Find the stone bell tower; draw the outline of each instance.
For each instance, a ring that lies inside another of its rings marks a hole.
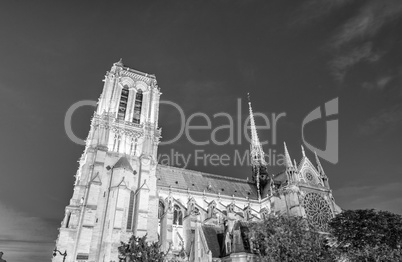
[[[91,125],[84,152],[79,161],[79,168],[77,172],[73,195],[65,209],[65,216],[60,227],[56,247],[63,252],[67,251],[66,262],[81,261],[118,261],[118,247],[121,241],[127,241],[131,235],[142,236],[148,233],[148,240],[157,242],[158,208],[158,199],[156,195],[156,162],[157,150],[161,132],[158,126],[158,116],[160,92],[155,76],[137,71],[124,66],[121,60],[112,66],[111,70],[105,75],[103,91],[99,99],[97,108],[91,121]],[[62,256],[55,256],[52,261],[63,261]]]

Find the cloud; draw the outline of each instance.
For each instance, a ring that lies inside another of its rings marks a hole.
[[[395,68],[389,68],[384,72],[379,72],[368,79],[365,80],[361,85],[363,89],[368,92],[377,96],[378,97],[379,95],[389,103],[401,103],[402,95],[402,65]]]
[[[58,222],[43,219],[36,217],[30,216],[24,213],[17,211],[6,206],[0,202],[0,212],[1,216],[0,223],[0,241],[1,251],[5,252],[4,258],[9,261],[43,261],[50,260],[51,254],[57,235]]]
[[[348,51],[334,58],[329,64],[333,75],[339,81],[343,81],[347,71],[360,62],[368,61],[369,62],[376,62],[382,57],[384,53],[373,52],[372,43],[368,42],[364,44]]]
[[[333,59],[330,63],[330,69],[336,80],[342,82],[346,76],[347,72],[360,62],[364,62],[373,63],[378,61],[386,54],[386,50],[381,50],[378,46],[375,50],[373,42],[375,38],[384,27],[391,22],[401,17],[402,13],[402,2],[397,0],[383,1],[370,0],[365,2],[358,10],[356,14],[341,25],[335,34],[331,37],[329,45],[335,55]]]
[[[387,210],[395,213],[402,214],[402,197],[400,189],[402,186],[402,182],[397,182],[385,184],[372,186],[364,185],[358,185],[360,186],[352,185],[348,186],[335,190],[334,191],[334,196],[338,204],[344,209],[359,209],[374,208],[382,210]]]
[[[8,241],[0,240],[0,245],[1,249],[4,253],[3,259],[7,261],[30,262],[34,261],[47,262],[51,262],[52,251],[54,247],[55,243],[28,242],[18,241]]]
[[[384,76],[379,76],[377,79],[372,82],[364,82],[362,85],[363,89],[367,90],[368,91],[384,91],[390,82],[394,79],[395,79],[395,76],[391,75],[382,75]]]
[[[395,39],[399,35],[391,34],[380,34],[392,28],[389,25],[402,17],[402,1],[398,0],[389,0],[385,1],[371,0],[364,1],[348,0],[309,0],[304,3],[299,11],[300,15],[292,23],[297,26],[302,25],[314,26],[316,24],[321,24],[327,19],[331,19],[330,26],[336,22],[334,29],[329,30],[330,36],[324,49],[331,57],[331,61],[328,63],[330,72],[338,82],[342,83],[349,71],[359,64],[364,63],[373,65],[382,60],[385,56],[396,43]]]
[[[333,59],[330,63],[330,69],[336,80],[343,81],[347,72],[360,62],[364,62],[373,63],[379,61],[386,54],[387,50],[381,50],[378,46],[375,50],[373,42],[375,38],[384,27],[391,22],[401,17],[402,13],[402,2],[397,0],[381,1],[371,0],[364,3],[358,10],[356,14],[341,25],[335,34],[331,37],[329,45],[335,55]]]
[[[391,0],[383,1],[371,0],[366,2],[359,10],[357,14],[342,25],[331,41],[331,46],[338,48],[353,41],[375,36],[383,26],[401,16],[402,12],[402,2],[399,0]]]
[[[378,134],[383,131],[397,131],[402,125],[402,105],[396,105],[391,107],[383,109],[370,118],[362,124],[360,124],[358,128],[358,134],[363,135],[369,136],[370,135]]]
[[[0,202],[0,211],[1,215],[0,226],[2,230],[0,232],[0,240],[26,241],[27,242],[31,241],[34,242],[46,242],[54,240],[54,234],[56,230],[56,226],[53,231],[49,229],[49,225],[53,222],[52,226],[54,226],[54,222],[45,220],[41,218],[30,216],[24,213],[17,211],[6,206]]]

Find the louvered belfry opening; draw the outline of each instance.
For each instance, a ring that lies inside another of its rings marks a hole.
[[[124,86],[124,87],[121,92],[121,96],[119,106],[118,115],[118,119],[120,120],[124,120],[126,112],[128,99],[129,95],[129,91],[127,86]]]
[[[138,124],[140,124],[140,119],[141,111],[143,96],[142,90],[138,90],[136,94],[134,109],[133,122],[133,123]]]

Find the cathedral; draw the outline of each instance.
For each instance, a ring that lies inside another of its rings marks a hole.
[[[292,160],[284,143],[285,164],[282,172],[275,174],[269,173],[255,125],[252,107],[249,101],[251,139],[250,154],[252,166],[251,179],[239,179],[157,164],[158,143],[161,137],[161,130],[158,126],[159,101],[161,93],[154,75],[141,72],[125,66],[120,59],[105,76],[103,90],[91,122],[84,152],[80,159],[73,194],[65,211],[56,243],[57,250],[66,251],[65,262],[120,262],[118,251],[121,241],[127,242],[131,236],[147,236],[148,241],[159,241],[161,247],[173,261],[257,261],[246,238],[247,223],[260,220],[269,215],[295,215],[304,217],[319,230],[325,231],[327,221],[341,211],[331,193],[328,178],[316,154],[312,162],[302,148],[302,159],[298,162]],[[62,256],[54,256],[53,262],[64,261]]]

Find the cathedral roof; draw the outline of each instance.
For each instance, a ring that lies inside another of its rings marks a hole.
[[[127,158],[124,156],[120,158],[114,166],[114,168],[123,168],[128,170],[132,172],[133,170],[133,169]]]
[[[233,231],[238,230],[239,230],[241,234],[240,233],[241,240],[239,239],[234,239],[234,243],[233,251],[236,252],[250,252],[250,248],[249,233],[250,229],[249,231],[250,224],[248,222],[242,221],[239,220],[238,222],[237,220],[233,228]]]
[[[212,257],[215,258],[219,258],[221,254],[221,250],[222,240],[223,237],[222,234],[219,234],[215,226],[207,225],[202,225],[202,229],[208,246],[208,248],[212,253]],[[221,241],[219,241],[219,238],[221,238]]]
[[[281,171],[282,172],[276,174],[273,176],[273,180],[277,182],[285,182],[287,180],[286,171],[287,170],[285,170]]]
[[[210,174],[179,168],[161,165],[158,165],[157,178],[158,176],[157,184],[158,186],[175,188],[194,191],[216,194],[220,193],[222,195],[232,196],[257,200],[258,198],[258,192],[255,184],[246,180]]]

